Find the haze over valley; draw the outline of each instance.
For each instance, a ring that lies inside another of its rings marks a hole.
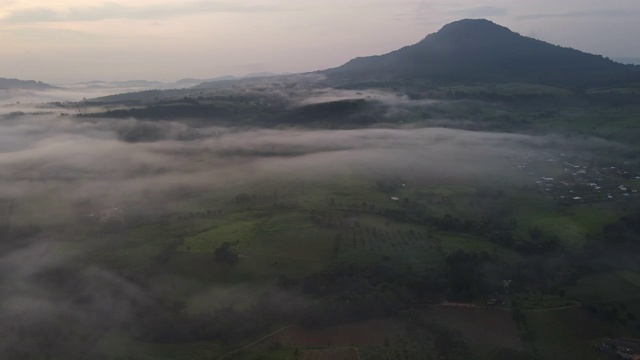
[[[0,74],[0,280],[0,352],[8,359],[608,359],[640,357],[640,243],[640,165],[639,158],[640,66],[523,35],[499,24],[496,18],[525,27],[534,20],[553,28],[563,22],[580,26],[581,20],[617,18],[624,29],[636,3],[620,1],[615,10],[599,14],[600,9],[542,14],[519,4],[458,8],[437,1],[372,5],[366,14],[380,16],[389,8],[407,32],[427,18],[408,18],[403,10],[414,9],[420,17],[429,8],[446,19],[420,40],[395,43],[396,33],[380,40],[387,48],[342,61],[321,58],[289,66],[239,66],[225,75],[223,65],[206,74],[199,59],[190,75],[179,65],[154,78],[122,71],[132,81],[92,67],[96,60],[86,53],[84,67],[66,81],[40,70],[25,78],[23,70]],[[258,27],[267,18],[303,10],[285,2],[228,4],[219,2],[156,5],[144,2],[132,6],[116,3],[76,8],[28,7],[20,0],[0,11],[0,23],[16,40],[27,28],[80,26],[67,36],[91,36],[109,47],[102,28],[108,23],[156,21],[160,24],[181,24],[198,12],[221,19],[252,18]],[[343,10],[359,22],[357,1]],[[611,58],[640,56],[629,43],[628,53],[610,54]],[[143,56],[151,69],[166,66],[166,60],[153,61]],[[141,69],[138,60],[131,58],[131,69]],[[138,34],[132,34],[126,45],[136,44]],[[231,60],[243,52],[230,47]],[[264,27],[265,35],[281,28]]]

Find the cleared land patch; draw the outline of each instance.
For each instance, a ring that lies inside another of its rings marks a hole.
[[[446,326],[458,331],[473,344],[478,345],[488,345],[500,348],[507,348],[517,350],[522,350],[526,347],[519,337],[519,330],[517,325],[513,320],[511,312],[495,309],[470,308],[454,307],[433,307],[425,311],[428,317],[441,323]]]
[[[337,346],[369,346],[382,345],[387,337],[397,336],[401,329],[400,325],[396,320],[390,319],[375,319],[367,321],[346,324],[336,326],[312,329],[298,326],[290,328],[274,337],[271,341],[277,341],[285,345],[293,347],[299,347],[310,346],[314,347]]]

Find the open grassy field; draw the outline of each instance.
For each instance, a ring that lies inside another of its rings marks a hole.
[[[518,222],[520,231],[525,231],[532,227],[538,227],[559,237],[564,247],[573,250],[578,250],[584,245],[588,235],[596,235],[601,231],[603,226],[614,221],[619,217],[621,212],[615,205],[606,203],[582,204],[577,204],[570,207],[561,207],[551,199],[545,197],[539,193],[522,193],[513,199],[514,215]]]
[[[595,348],[601,338],[610,334],[615,334],[622,336],[628,333],[621,326],[602,321],[590,314],[582,307],[562,310],[542,312],[524,312],[527,323],[531,333],[532,345],[544,358],[553,359],[602,359],[605,357]]]
[[[536,213],[531,213],[520,218],[524,225],[535,226],[551,232],[559,237],[563,245],[570,249],[576,250],[580,248],[584,245],[588,235],[597,235],[601,230],[603,226],[617,220],[619,212],[613,209],[600,206],[596,204],[583,204],[573,207],[567,211],[562,210],[558,211],[540,211]]]
[[[100,265],[140,280],[155,298],[167,303],[176,301],[184,313],[195,317],[227,307],[242,310],[250,307],[257,292],[275,289],[279,278],[302,279],[336,264],[382,265],[414,274],[435,274],[443,277],[446,257],[458,251],[488,253],[491,262],[515,267],[527,259],[521,251],[489,242],[486,236],[456,230],[444,231],[422,219],[440,219],[447,214],[457,218],[477,221],[496,212],[515,220],[514,232],[525,236],[530,227],[538,227],[559,237],[564,248],[576,252],[584,245],[586,236],[598,232],[603,225],[618,219],[621,211],[613,204],[579,204],[562,207],[535,188],[524,189],[518,184],[489,185],[471,180],[454,184],[422,184],[411,179],[400,180],[392,191],[385,191],[373,180],[347,173],[334,179],[322,181],[289,180],[280,186],[270,182],[249,187],[245,184],[227,186],[230,192],[190,194],[137,222],[127,219],[118,224],[82,223],[72,230],[63,230],[59,247],[70,254],[88,248],[94,249],[73,263],[79,268]],[[561,345],[565,340],[569,349],[580,348],[584,359],[594,358],[590,342],[602,332],[571,334],[574,324],[595,327],[602,325],[581,309],[564,313],[526,313],[534,336],[533,343],[523,342],[509,311],[435,307],[426,311],[429,318],[459,332],[481,353],[488,354],[497,349],[528,350],[531,344],[551,358],[571,356]],[[403,325],[396,320],[385,319],[345,324],[326,328],[310,329],[296,326],[276,336],[262,348],[251,348],[237,354],[235,358],[291,359],[300,358],[318,359],[333,355],[325,347],[379,346],[388,338],[402,333]],[[235,347],[213,341],[163,344],[133,340],[121,329],[108,331],[93,347],[96,354],[144,359],[209,359]],[[640,275],[629,272],[610,272],[583,277],[576,285],[566,288],[567,297],[590,303],[624,302],[631,313],[640,307]],[[66,222],[78,222],[70,198],[57,216],[44,223],[51,228]],[[216,261],[214,253],[224,243],[229,243],[238,256],[237,264]],[[28,212],[37,207],[36,199],[23,202],[19,211]],[[602,326],[613,331],[619,331],[615,325]],[[397,216],[413,212],[420,216]],[[303,352],[307,346],[319,348]],[[37,214],[28,220],[38,222]],[[295,348],[302,348],[296,358]]]
[[[563,110],[548,116],[544,116],[537,119],[531,126],[531,130],[548,133],[556,133],[567,134],[568,137],[593,136],[616,141],[634,146],[638,144],[634,141],[638,134],[637,121],[638,105],[621,105],[608,107],[586,108],[576,107]]]
[[[616,302],[625,302],[629,301],[640,300],[640,274],[629,271],[615,271],[611,272],[600,273],[586,276],[580,279],[577,284],[566,289],[567,294],[585,303]]]
[[[513,320],[511,312],[499,309],[466,308],[458,307],[432,307],[425,311],[427,317],[436,321],[461,333],[473,346],[503,348],[518,350],[524,350],[527,346],[520,338],[520,333],[517,325]]]

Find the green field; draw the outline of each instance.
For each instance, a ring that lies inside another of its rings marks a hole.
[[[568,294],[577,299],[586,303],[613,302],[627,302],[640,300],[640,274],[629,271],[614,271],[585,276],[579,280],[577,284],[566,289]]]
[[[445,256],[460,250],[484,253],[496,257],[498,261],[510,264],[516,264],[524,258],[515,251],[499,246],[473,236],[448,233],[440,233],[436,236],[439,239],[440,249]]]
[[[602,337],[614,334],[621,336],[628,334],[623,327],[602,321],[589,314],[584,308],[573,308],[564,310],[541,312],[524,312],[527,324],[530,331],[531,344],[543,358],[574,359],[603,359],[603,355],[596,348]]]
[[[329,180],[290,179],[280,186],[274,180],[255,185],[241,184],[226,187],[224,192],[186,193],[179,201],[165,204],[143,220],[124,220],[115,224],[81,223],[69,198],[56,216],[42,222],[49,229],[65,223],[78,223],[73,229],[61,229],[57,249],[73,258],[70,267],[80,270],[100,266],[136,280],[156,302],[175,305],[181,309],[173,316],[200,317],[231,308],[237,311],[251,311],[259,294],[282,290],[278,284],[284,278],[298,285],[287,296],[305,298],[297,292],[306,279],[335,267],[375,269],[403,274],[394,286],[403,285],[403,281],[428,276],[447,286],[448,257],[460,252],[481,254],[483,266],[494,271],[517,269],[528,261],[528,255],[515,247],[491,242],[489,236],[475,228],[454,228],[443,230],[441,220],[445,218],[479,224],[487,217],[498,216],[516,237],[526,238],[531,228],[536,227],[559,237],[562,247],[551,254],[579,253],[591,235],[596,234],[607,224],[617,220],[625,211],[613,204],[600,203],[560,206],[550,197],[519,185],[522,179],[492,185],[485,182],[462,181],[456,184],[424,183],[409,177],[397,180],[392,191],[383,188],[373,179],[348,172]],[[621,333],[627,331],[618,323],[602,323],[602,319],[585,313],[583,308],[546,312],[524,311],[533,339],[522,342],[509,310],[434,308],[427,311],[431,318],[462,334],[478,353],[488,358],[501,349],[526,352],[535,349],[546,356],[566,357],[575,354],[586,359],[597,358],[591,343],[606,331]],[[575,285],[564,287],[565,297],[539,290],[514,295],[522,309],[537,310],[573,304],[572,299],[613,308],[624,304],[626,310],[618,310],[619,319],[640,312],[640,275],[629,271],[612,271],[582,277]],[[93,354],[108,354],[109,358],[164,359],[209,359],[258,338],[261,334],[253,334],[238,343],[226,344],[212,340],[169,343],[146,341],[130,336],[126,329],[112,328],[93,345]],[[278,348],[252,348],[237,354],[235,358],[294,359],[294,347]],[[500,284],[502,273],[487,276],[486,288],[475,304],[483,304]],[[235,265],[217,261],[214,254],[225,242],[238,256]],[[373,284],[377,301],[389,301],[392,297],[384,293],[390,284]],[[35,198],[22,203],[19,211],[27,213],[39,205]],[[575,334],[571,331],[576,324],[601,330]],[[444,299],[446,294],[426,293],[422,296],[431,299]],[[277,323],[262,329],[265,334],[277,326],[281,327],[290,323]],[[338,296],[323,301],[349,302]],[[36,213],[27,222],[40,222]]]
[[[541,95],[564,96],[568,96],[572,94],[571,91],[561,88],[536,84],[526,83],[508,83],[506,84],[484,85],[485,84],[471,85],[462,85],[443,88],[440,90],[447,91],[458,92],[468,94],[490,94],[494,93],[498,95],[506,96],[527,95]]]

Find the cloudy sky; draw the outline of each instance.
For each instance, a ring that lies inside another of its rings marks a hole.
[[[381,54],[416,42],[449,22],[463,18],[487,18],[524,35],[610,57],[640,57],[640,0],[486,0],[259,0],[1,0],[0,5],[0,76],[60,83],[94,80],[118,80],[139,79],[173,81],[187,77],[205,78],[229,74],[240,75],[253,72],[302,72],[337,66],[356,56]]]

